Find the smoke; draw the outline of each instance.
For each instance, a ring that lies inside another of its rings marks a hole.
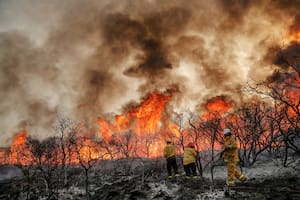
[[[176,87],[176,94],[172,99],[172,105],[179,110],[193,109],[216,96],[222,96],[233,99],[242,99],[241,94],[236,92],[242,87],[248,79],[263,80],[274,72],[272,65],[276,59],[269,50],[290,34],[295,34],[299,29],[298,1],[241,1],[221,0],[212,2],[192,0],[187,2],[183,0],[162,1],[154,0],[135,1],[131,0],[120,1],[114,0],[99,1],[95,0],[86,1],[74,0],[61,1],[55,0],[46,2],[34,0],[18,1],[0,1],[0,109],[2,145],[8,143],[14,133],[24,128],[31,134],[45,137],[54,133],[51,129],[58,115],[65,115],[84,123],[92,127],[97,117],[109,112],[122,112],[126,104],[137,102],[146,94],[155,90],[162,91]],[[290,55],[298,49],[292,45],[284,51]]]
[[[274,64],[283,68],[287,68],[290,66],[297,66],[299,60],[300,50],[300,44],[297,42],[292,42],[291,44],[284,49],[279,49],[277,54],[273,61]]]
[[[299,74],[300,74],[299,56],[300,54],[300,45],[299,41],[300,37],[300,15],[295,15],[293,18],[292,23],[289,27],[289,31],[291,40],[287,45],[274,45],[276,46],[270,48],[267,52],[264,59],[265,59],[266,63],[271,63],[275,65],[279,69],[274,70],[272,74],[268,77],[267,76],[267,81],[271,83],[274,82],[280,83],[287,79],[291,78],[295,78],[295,72]],[[293,68],[293,70],[289,70],[289,68]]]

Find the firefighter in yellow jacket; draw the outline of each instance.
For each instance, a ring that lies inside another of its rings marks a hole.
[[[168,138],[166,141],[167,143],[166,147],[164,149],[164,157],[166,158],[167,162],[167,164],[168,178],[172,178],[172,169],[174,170],[175,176],[179,176],[178,171],[178,169],[176,161],[176,154],[174,145],[172,143],[171,139]]]
[[[232,135],[230,129],[224,129],[225,142],[223,148],[220,155],[224,157],[224,161],[227,165],[227,183],[229,186],[233,186],[236,184],[235,183],[234,176],[242,182],[246,181],[247,179],[247,177],[240,172],[237,168],[237,163],[239,162],[238,151],[237,145],[235,140]]]
[[[184,148],[183,162],[185,173],[187,177],[193,176],[197,176],[196,167],[196,161],[197,153],[194,149],[194,145],[193,143],[189,143],[185,149]]]

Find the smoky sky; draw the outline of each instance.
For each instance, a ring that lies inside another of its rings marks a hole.
[[[52,128],[59,116],[67,116],[90,127],[94,126],[96,118],[104,116],[108,113],[119,113],[126,110],[126,106],[132,102],[138,104],[141,98],[155,90],[163,92],[171,88],[177,88],[170,105],[179,110],[193,109],[216,96],[225,96],[232,99],[242,99],[236,91],[242,87],[248,79],[263,80],[272,74],[275,69],[271,66],[277,58],[271,51],[272,47],[279,45],[283,40],[287,45],[284,52],[290,55],[299,52],[298,42],[289,40],[288,35],[298,30],[300,20],[297,14],[300,4],[296,1],[248,1],[217,0],[213,1],[193,0],[189,1],[179,0],[164,1],[152,0],[143,0],[139,1],[129,0],[120,1],[114,0],[91,0],[87,1],[73,0],[60,1],[56,0],[50,1],[27,0],[21,1],[14,0],[8,1],[0,0],[0,101],[1,145],[9,145],[13,135],[21,130],[25,129],[31,134],[43,137],[55,134]]]

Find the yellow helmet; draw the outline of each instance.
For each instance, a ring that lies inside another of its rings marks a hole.
[[[173,141],[169,138],[167,138],[166,141],[167,143],[171,143]]]

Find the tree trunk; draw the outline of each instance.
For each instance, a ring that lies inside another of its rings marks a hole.
[[[87,200],[91,199],[90,198],[89,193],[89,182],[88,169],[85,169],[85,189]]]

